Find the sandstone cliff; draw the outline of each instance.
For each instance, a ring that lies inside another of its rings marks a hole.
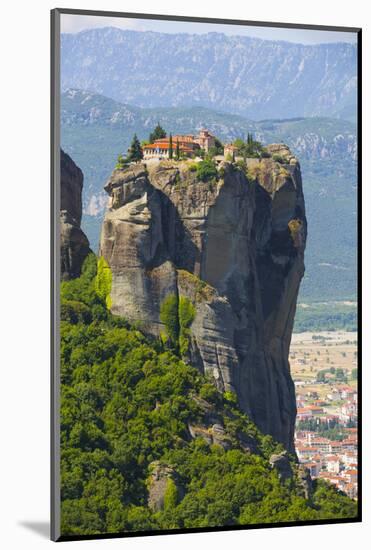
[[[114,171],[105,187],[110,199],[102,228],[100,251],[112,270],[112,312],[142,323],[143,330],[158,337],[165,329],[161,312],[162,304],[172,295],[178,305],[180,334],[182,330],[181,307],[183,299],[192,304],[192,314],[184,330],[182,350],[184,358],[212,379],[221,391],[235,391],[242,407],[261,430],[284,444],[288,450],[293,451],[293,436],[296,411],[294,386],[290,374],[288,356],[299,285],[304,272],[304,252],[306,237],[305,209],[299,164],[285,145],[272,145],[267,147],[272,156],[264,159],[248,159],[246,171],[230,163],[222,164],[217,182],[198,182],[190,162],[166,161],[153,165],[138,164]]]
[[[82,212],[82,199],[83,177],[82,172],[68,155],[61,150],[61,195],[60,218],[60,228],[61,272],[61,279],[66,280],[80,276],[82,264],[90,250],[88,240],[84,233],[80,227]]]

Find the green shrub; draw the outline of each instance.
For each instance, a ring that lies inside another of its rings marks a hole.
[[[108,264],[102,255],[98,260],[97,270],[97,274],[95,280],[95,290],[97,294],[101,299],[105,301],[108,310],[112,305],[111,297],[110,297],[112,282],[112,272]]]
[[[190,327],[194,319],[196,311],[194,306],[190,300],[184,296],[180,296],[179,299],[178,309],[179,321],[179,351],[182,356],[186,355],[187,351],[188,351],[191,334]]]
[[[173,479],[172,478],[168,478],[166,483],[166,487],[164,497],[164,507],[165,511],[174,509],[178,503],[179,495],[178,489]]]
[[[229,391],[225,391],[227,392],[224,392],[223,396],[226,401],[235,405],[237,405],[238,401],[237,395],[235,392]]]
[[[169,294],[164,300],[161,304],[160,309],[160,318],[161,322],[165,325],[166,335],[165,341],[168,341],[173,348],[178,348],[179,330],[178,301],[178,297],[174,294]]]
[[[197,165],[197,170],[196,168],[197,178],[202,181],[206,182],[217,178],[218,173],[216,164],[213,160],[209,159],[201,160]]]
[[[239,160],[236,162],[236,166],[243,171],[245,171],[247,167],[246,162],[243,160]]]
[[[191,162],[190,164],[189,162],[187,166],[188,170],[188,171],[192,172],[196,172],[197,170],[198,163],[196,162]]]
[[[124,158],[122,154],[119,154],[115,167],[115,169],[123,169],[128,166],[129,162],[130,162],[128,159]]]
[[[200,397],[212,403],[216,403],[220,401],[220,394],[214,384],[210,383],[205,383],[201,386],[200,393]]]
[[[194,319],[195,313],[195,308],[190,300],[183,296],[178,297],[174,294],[170,294],[165,298],[160,307],[160,320],[165,326],[166,334],[161,336],[162,341],[171,345],[174,350],[179,351],[181,355],[185,355],[187,353],[191,336],[190,327]]]

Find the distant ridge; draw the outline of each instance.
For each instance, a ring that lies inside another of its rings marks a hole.
[[[306,45],[247,37],[226,36],[220,33],[196,34],[168,34],[164,33],[131,31],[108,27],[89,30],[75,34],[62,34],[62,90],[73,88],[89,89],[122,102],[145,107],[177,106],[181,105],[194,106],[199,105],[245,116],[256,120],[268,118],[282,118],[318,115],[354,119],[356,111],[356,45],[341,43]],[[171,56],[168,50],[171,42]]]

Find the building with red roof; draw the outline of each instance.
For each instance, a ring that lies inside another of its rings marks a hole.
[[[191,134],[181,135],[176,135],[172,136],[172,144],[173,156],[175,157],[177,147],[179,147],[179,152],[181,156],[191,157],[199,154],[201,149],[204,149],[207,153],[211,147],[215,145],[215,138],[207,129],[202,129],[197,136]],[[169,158],[170,154],[169,153],[171,148],[170,137],[158,139],[151,143],[143,146],[143,157],[145,161],[153,158]]]

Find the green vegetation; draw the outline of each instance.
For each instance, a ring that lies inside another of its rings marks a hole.
[[[153,132],[150,133],[149,138],[149,143],[153,143],[155,140],[165,138],[167,137],[166,131],[163,129],[159,122],[158,121],[157,125],[153,131]]]
[[[237,147],[237,155],[243,156],[244,160],[247,158],[259,158],[263,157],[263,153],[265,158],[270,156],[266,149],[262,145],[259,141],[253,139],[253,135],[248,132],[247,136],[246,141],[242,140],[241,138],[237,138],[233,143],[234,146]]]
[[[217,178],[218,174],[216,163],[210,158],[205,159],[200,161],[197,165],[196,173],[199,180],[205,182],[214,180]]]
[[[118,156],[117,161],[115,167],[115,169],[123,169],[127,166],[129,162],[127,158],[124,158],[122,154],[120,153]]]
[[[179,497],[179,492],[177,487],[173,479],[169,478],[167,482],[166,490],[164,496],[164,508],[165,512],[170,511],[174,509],[178,503]]]
[[[328,369],[323,369],[318,371],[316,376],[317,382],[325,382],[329,380],[340,382],[347,382],[347,377],[345,369],[332,367]],[[327,377],[328,373],[331,376]]]
[[[224,151],[224,147],[222,142],[217,138],[215,138],[215,145],[209,149],[208,154],[209,157],[211,158],[217,155],[223,155]]]
[[[143,157],[143,151],[139,140],[136,134],[134,134],[129,150],[128,149],[127,161],[131,162],[132,161],[136,162],[140,161]]]
[[[196,311],[194,306],[190,300],[186,297],[181,295],[179,298],[178,310],[179,320],[179,349],[181,356],[185,356],[188,351],[191,336],[191,332],[190,327],[194,319]]]
[[[179,324],[178,301],[178,296],[174,294],[169,294],[164,300],[161,305],[160,310],[160,320],[165,326],[166,333],[163,339],[164,342],[168,342],[173,349],[177,350],[178,346],[179,334]]]
[[[342,302],[317,302],[309,304],[298,304],[296,312],[294,328],[294,332],[331,331],[341,330],[350,331],[357,331],[357,306],[355,302],[344,303]]]
[[[193,321],[195,314],[195,308],[191,301],[185,296],[178,296],[174,294],[169,294],[162,303],[160,309],[160,319],[165,326],[166,334],[162,336],[162,341],[171,347],[175,353],[180,353],[181,356],[185,356],[188,350],[191,334],[190,327]]]
[[[331,420],[327,423],[318,422],[318,418],[309,418],[311,419],[302,420],[297,423],[297,430],[307,430],[316,432],[319,436],[324,437],[333,441],[340,441],[345,439],[348,435],[344,427],[339,425],[339,420]],[[350,428],[356,427],[356,423],[353,421],[348,421],[345,427]]]
[[[169,159],[171,160],[173,157],[173,142],[172,135],[170,132],[169,141]]]
[[[239,160],[235,163],[236,167],[243,171],[247,177],[247,165],[246,160],[242,159],[243,160]]]
[[[198,163],[196,162],[190,162],[187,164],[187,168],[189,172],[196,172],[197,170]]]
[[[279,480],[276,470],[269,468],[270,454],[283,450],[270,436],[262,436],[250,419],[238,409],[235,395],[230,392],[223,395],[193,367],[186,364],[170,350],[165,349],[160,341],[149,339],[121,318],[111,315],[106,306],[107,290],[105,264],[100,260],[100,268],[92,253],[84,263],[81,278],[61,283],[61,300],[66,312],[61,324],[61,463],[62,535],[85,535],[101,533],[166,529],[352,517],[358,513],[356,503],[323,482],[315,482],[312,499],[306,500],[296,476],[284,483]],[[154,513],[148,506],[148,484],[153,460],[169,465],[177,472],[177,482],[168,481],[164,497],[164,510]],[[201,438],[190,440],[188,426],[207,422],[205,410],[210,406],[223,424],[230,443],[228,451],[216,444],[210,445]],[[194,312],[188,301],[179,306],[179,329],[188,328]],[[240,434],[255,444],[256,453],[245,452],[240,443]],[[174,307],[169,303],[168,318],[172,318]],[[182,491],[178,491],[178,478]]]
[[[97,294],[101,299],[105,301],[108,310],[111,308],[111,299],[110,295],[112,283],[112,273],[110,267],[102,255],[98,260],[97,267],[97,274],[95,280],[95,290]]]
[[[88,324],[96,320],[106,320],[108,315],[106,299],[98,296],[96,289],[97,261],[95,256],[92,252],[85,260],[80,278],[69,281],[63,281],[61,284],[61,320],[69,323],[72,325],[77,324],[82,322]]]

